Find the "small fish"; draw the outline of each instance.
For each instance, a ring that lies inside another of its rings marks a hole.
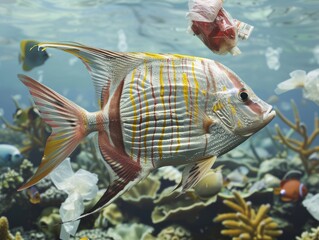
[[[280,187],[274,189],[274,193],[277,195],[280,195],[281,200],[285,202],[295,202],[302,199],[307,195],[308,191],[305,185],[298,180],[299,179],[284,179],[286,180],[282,180],[280,184]]]
[[[131,53],[122,53],[105,50],[74,43],[38,43],[39,47],[60,49],[79,57],[86,66],[94,83],[100,109],[95,112],[89,112],[42,84],[24,75],[18,75],[19,79],[27,86],[44,121],[53,129],[47,141],[41,164],[32,178],[18,190],[22,190],[35,184],[47,175],[71,154],[84,137],[94,132],[98,135],[94,138],[112,180],[104,194],[92,209],[78,219],[98,211],[121,195],[148,175],[152,171],[164,166],[185,166],[180,184],[183,192],[197,184],[213,165],[217,157],[229,151],[246,140],[252,135],[267,125],[276,115],[272,107],[255,95],[251,88],[242,81],[238,76],[225,66],[213,60],[177,54]]]
[[[14,146],[7,144],[0,144],[0,167],[12,167],[17,166],[21,163],[23,159],[23,155],[20,153],[19,149]]]
[[[303,88],[303,97],[314,102],[318,105],[319,105],[319,83],[318,85],[319,77],[319,68],[306,73],[305,71],[301,70],[296,70],[290,73],[291,78],[282,82],[278,84],[276,90],[275,88],[275,93],[277,94],[281,94],[288,91],[299,88]]]
[[[81,237],[80,240],[90,240],[88,237],[84,236],[85,237]]]
[[[39,48],[36,46],[39,42],[32,40],[22,40],[20,43],[20,47],[19,62],[23,64],[22,67],[24,71],[29,71],[33,69],[33,68],[41,65],[45,63],[45,62],[49,57],[48,53],[43,48]]]
[[[32,186],[31,187],[27,189],[27,194],[29,197],[29,201],[33,204],[37,204],[41,202],[41,199],[40,194],[37,188],[38,187]]]

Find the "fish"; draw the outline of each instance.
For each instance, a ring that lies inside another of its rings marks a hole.
[[[81,237],[80,240],[90,240],[88,237],[84,236],[85,237]]]
[[[14,167],[19,166],[23,159],[23,155],[20,152],[18,148],[12,145],[6,144],[0,144],[0,167]]]
[[[317,68],[307,73],[303,70],[296,70],[290,73],[291,78],[282,82],[278,84],[275,90],[275,93],[279,95],[288,91],[293,90],[298,88],[302,88],[303,92],[303,97],[308,100],[312,101],[318,105],[319,105],[319,94],[318,96],[319,88],[319,83],[318,85],[319,77],[319,68]]]
[[[293,179],[285,179],[280,182],[280,187],[274,189],[274,194],[279,195],[280,195],[280,199],[285,202],[296,202],[302,199],[307,195],[308,191],[306,187],[303,183],[300,182],[300,180],[292,178]]]
[[[32,40],[22,40],[20,43],[19,63],[22,63],[22,69],[25,71],[29,71],[36,67],[44,64],[45,62],[49,57],[49,55],[46,50],[36,47],[39,42]]]
[[[27,189],[27,194],[29,198],[29,201],[33,204],[37,204],[41,202],[41,199],[40,194],[37,188],[38,187],[32,186],[31,187]]]
[[[229,151],[243,142],[270,123],[276,114],[272,106],[262,100],[231,70],[217,61],[203,58],[178,54],[163,54],[136,52],[116,52],[74,43],[44,42],[38,44],[38,47],[60,49],[81,59],[91,75],[97,96],[99,111],[89,112],[53,90],[25,75],[19,74],[18,78],[27,87],[42,118],[52,129],[52,133],[47,140],[42,161],[34,175],[18,191],[33,186],[59,165],[77,146],[88,134],[95,133],[94,141],[97,145],[112,181],[105,192],[92,209],[81,215],[78,219],[96,212],[112,202],[155,170],[164,166],[177,166],[184,165],[180,187],[183,192],[197,184],[213,165],[217,157]]]

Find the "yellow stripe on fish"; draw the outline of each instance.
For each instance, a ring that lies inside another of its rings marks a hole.
[[[135,139],[137,130],[137,122],[138,118],[137,113],[137,108],[133,93],[134,82],[136,71],[136,69],[134,69],[132,73],[132,75],[130,85],[130,98],[133,109],[133,113],[134,119],[133,117],[132,132],[132,141],[131,156],[132,158],[133,154],[134,143]]]
[[[187,75],[186,73],[182,73],[183,90],[183,93],[185,104],[187,114],[189,111],[189,88]]]

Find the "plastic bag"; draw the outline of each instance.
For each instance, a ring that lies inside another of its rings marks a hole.
[[[238,20],[234,20],[231,16],[222,6],[222,0],[189,0],[189,12],[187,16],[190,20],[190,32],[191,32],[202,40],[203,43],[212,51],[217,54],[226,54],[229,52],[233,55],[237,55],[241,53],[241,52],[237,46],[238,37],[242,39],[247,39],[253,29],[253,27],[249,25]]]

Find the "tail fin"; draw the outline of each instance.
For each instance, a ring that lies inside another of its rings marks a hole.
[[[305,71],[301,70],[296,70],[290,73],[291,78],[278,84],[276,90],[275,88],[275,93],[277,94],[281,94],[288,91],[298,88],[300,88],[304,86],[304,81],[305,81],[307,76]]]
[[[31,78],[24,75],[18,75],[19,79],[28,87],[31,94],[43,120],[52,128],[52,132],[47,140],[42,161],[33,177],[26,183],[17,190],[19,191],[28,188],[35,184],[50,173],[55,168],[72,153],[79,143],[87,134],[87,122],[86,118],[87,112],[83,109],[64,97],[47,87],[34,80]]]

